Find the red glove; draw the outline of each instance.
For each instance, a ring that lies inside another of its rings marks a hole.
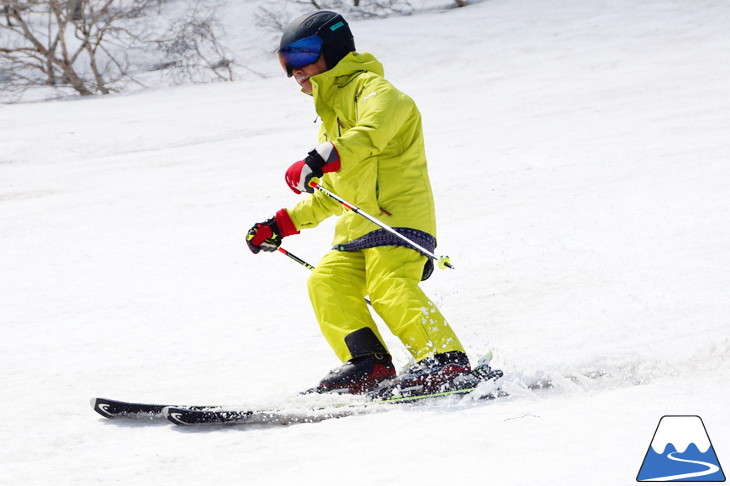
[[[314,149],[310,151],[305,159],[295,162],[287,171],[285,177],[286,182],[292,191],[298,194],[304,192],[313,193],[314,189],[309,186],[309,181],[314,177],[321,177],[325,173],[339,171],[341,166],[339,155],[334,145],[330,142],[326,142],[319,145]]]
[[[247,233],[247,244],[249,248],[254,254],[258,254],[262,250],[266,252],[274,252],[281,244],[282,238],[294,234],[299,234],[286,209],[281,209],[271,218],[264,222],[255,224]]]

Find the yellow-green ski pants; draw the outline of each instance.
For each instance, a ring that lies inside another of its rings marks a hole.
[[[333,250],[326,254],[315,268],[308,281],[309,295],[322,333],[339,358],[344,362],[358,355],[373,354],[379,350],[370,350],[367,345],[353,347],[352,336],[368,335],[377,338],[382,346],[381,350],[387,352],[382,338],[371,315],[364,298],[368,296],[376,313],[381,317],[394,335],[398,337],[417,361],[438,353],[464,350],[459,340],[438,309],[423,292],[419,286],[426,257],[411,249],[391,246],[382,246],[351,252]]]

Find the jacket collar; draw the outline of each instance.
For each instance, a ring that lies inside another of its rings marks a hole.
[[[320,100],[325,100],[329,98],[328,93],[334,88],[342,88],[351,82],[358,76],[366,72],[372,72],[381,76],[385,75],[382,64],[370,53],[365,53],[349,52],[334,68],[309,78],[313,88],[313,96],[315,99],[315,104]]]

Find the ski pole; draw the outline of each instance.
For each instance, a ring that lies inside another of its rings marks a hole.
[[[277,250],[281,253],[285,255],[303,266],[313,271],[315,267],[288,251],[281,247],[278,247]],[[368,305],[372,306],[371,301],[367,298],[363,298]]]
[[[321,186],[317,178],[312,178],[309,182],[309,186],[320,191],[341,204],[345,207],[362,216],[392,234],[404,241],[415,249],[431,259],[436,260],[437,264],[440,269],[449,268],[454,269],[448,256],[443,256],[439,257],[430,251],[406,237],[402,235],[386,224],[380,221],[354,205],[349,203],[334,193]]]
[[[277,250],[291,259],[303,266],[313,271],[315,267],[293,254],[281,247],[278,247]]]

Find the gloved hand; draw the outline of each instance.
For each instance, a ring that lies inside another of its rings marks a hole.
[[[281,244],[283,237],[300,233],[297,230],[286,209],[281,209],[271,218],[261,223],[257,223],[248,231],[246,239],[248,247],[254,254],[258,254],[262,250],[266,252],[274,252]]]
[[[285,179],[288,185],[296,194],[300,194],[305,191],[312,194],[315,190],[309,186],[309,181],[314,177],[321,177],[325,173],[339,171],[341,166],[339,155],[334,145],[330,142],[326,142],[319,145],[314,149],[310,151],[305,159],[295,162],[286,172]]]

